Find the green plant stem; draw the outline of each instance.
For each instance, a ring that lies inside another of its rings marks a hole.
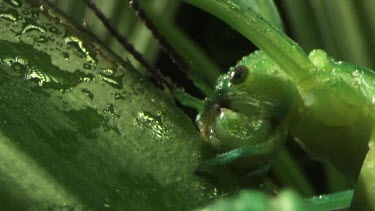
[[[309,52],[314,49],[322,48],[323,44],[321,40],[321,36],[320,31],[309,1],[293,0],[283,0],[282,4],[286,11],[287,20],[290,23],[291,29],[295,37],[295,40],[303,47],[305,51]]]
[[[330,1],[321,0],[317,1],[314,1],[314,7],[317,18],[322,31],[323,39],[325,43],[326,49],[330,54],[337,58],[357,64],[367,66],[371,65],[371,60],[368,56],[370,51],[366,42],[365,35],[362,29],[363,24],[360,20],[356,10],[355,3],[350,0],[332,0]]]
[[[340,192],[339,192],[332,194],[328,194],[317,196],[311,198],[306,200],[307,201],[313,204],[317,210],[333,210],[349,208],[353,195],[354,190],[348,190]]]
[[[272,170],[275,174],[281,181],[285,185],[294,189],[304,196],[314,196],[315,192],[312,186],[295,160],[285,147],[284,149],[280,151],[273,162]]]
[[[297,83],[299,81],[311,76],[312,72],[314,72],[315,68],[302,49],[293,41],[277,29],[268,23],[247,6],[244,2],[240,1],[208,0],[203,1],[199,0],[183,0],[186,2],[196,6],[216,16],[224,21],[247,38],[250,40],[262,50],[266,52],[268,56],[287,72],[286,73]]]
[[[282,31],[285,31],[284,26],[279,13],[273,1],[274,0],[252,0],[248,1],[245,1],[245,3],[257,13],[261,15],[262,17]]]
[[[345,190],[352,188],[353,185],[350,182],[346,177],[339,172],[338,171],[332,164],[328,163],[327,162],[324,166],[327,184],[328,187],[327,187],[330,192],[333,192]]]

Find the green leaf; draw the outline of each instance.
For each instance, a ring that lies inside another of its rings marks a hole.
[[[263,17],[266,20],[271,23],[281,31],[285,31],[284,26],[279,13],[273,0],[245,0],[244,2],[247,6],[251,8],[257,13]]]
[[[84,209],[139,210],[178,210],[196,207],[206,203],[216,196],[215,188],[194,174],[196,167],[204,157],[205,150],[196,129],[189,118],[178,110],[169,96],[162,92],[148,81],[140,77],[128,62],[123,62],[100,45],[90,36],[78,29],[56,11],[46,4],[32,6],[28,2],[14,1],[0,1],[0,189],[0,210]]]
[[[200,8],[216,16],[228,24],[237,31],[250,40],[269,56],[273,61],[283,68],[290,78],[297,83],[297,82],[310,76],[314,72],[315,68],[301,47],[283,33],[263,19],[263,18],[253,11],[244,1],[238,0],[227,1],[223,0],[208,0],[204,1],[196,0],[182,0],[188,3]]]
[[[279,197],[270,197],[263,193],[258,191],[248,190],[243,191],[235,197],[219,200],[201,210],[208,211],[224,211],[228,210],[245,211],[251,210],[252,211],[266,211],[270,210],[291,211],[298,211],[303,210],[308,211],[317,210],[318,207],[310,204],[305,201],[297,194],[293,191],[289,190],[286,190],[280,193]]]

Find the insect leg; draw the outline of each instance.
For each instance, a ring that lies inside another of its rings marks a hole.
[[[351,206],[351,210],[375,210],[375,149],[374,145],[375,141],[375,130],[373,130],[369,143],[369,150],[363,163],[359,176],[357,180],[357,185],[354,194],[353,200]]]
[[[268,141],[255,145],[246,146],[238,148],[235,149],[225,153],[217,155],[215,158],[208,160],[201,164],[200,168],[205,169],[205,168],[209,168],[213,166],[218,166],[227,164],[241,158],[249,157],[259,155],[264,155],[268,153],[273,153],[275,150],[275,148],[280,147],[283,143],[286,138],[286,132],[282,129],[284,128],[280,127],[278,132],[275,132],[273,136],[270,137]],[[275,143],[279,143],[280,144],[275,144]]]

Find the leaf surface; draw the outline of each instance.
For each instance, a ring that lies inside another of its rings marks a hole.
[[[203,149],[198,132],[188,117],[178,110],[171,99],[147,80],[140,77],[130,63],[121,61],[95,41],[95,39],[78,29],[47,4],[33,5],[25,1],[5,1],[0,1],[0,189],[1,209],[37,210],[44,209],[105,209],[118,210],[126,208],[130,210],[176,210],[192,208],[205,203],[215,195],[214,188],[193,173],[202,158]]]

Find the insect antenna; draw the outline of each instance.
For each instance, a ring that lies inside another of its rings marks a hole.
[[[145,26],[149,29],[152,34],[157,40],[164,51],[164,52],[168,54],[171,60],[178,66],[181,71],[186,72],[187,72],[189,68],[190,68],[188,63],[180,56],[167,40],[161,34],[157,28],[154,24],[148,17],[144,11],[140,6],[138,0],[130,0],[129,3],[130,7],[134,10],[136,15],[144,22]]]
[[[135,59],[141,63],[151,74],[154,79],[156,80],[159,85],[164,85],[170,90],[174,96],[182,105],[193,108],[202,114],[204,107],[204,103],[200,100],[188,94],[180,89],[161,73],[161,71],[154,66],[144,58],[142,54],[136,50],[134,46],[126,40],[113,25],[110,21],[98,7],[90,0],[83,0],[86,4],[95,14],[107,29],[115,38],[129,53],[133,55]],[[187,63],[183,60],[169,44],[160,34],[160,38],[159,42],[164,42],[160,40],[164,40],[165,46],[170,46],[167,48],[172,50],[167,52],[174,52],[175,56],[171,56],[178,66],[184,70],[188,67]],[[134,7],[137,8],[141,11],[138,4]],[[149,20],[147,24],[153,25]]]
[[[169,57],[178,67],[180,71],[186,74],[193,82],[196,87],[206,96],[210,98],[214,97],[215,93],[212,84],[209,80],[206,75],[198,73],[196,69],[194,70],[195,67],[188,62],[180,54],[169,41],[166,40],[164,36],[161,32],[156,26],[157,26],[149,17],[147,13],[153,11],[147,11],[146,5],[144,5],[146,9],[142,9],[140,1],[136,0],[129,0],[129,5],[134,11],[138,18],[143,21],[146,27],[148,28],[163,50]]]
[[[86,4],[95,14],[100,20],[107,29],[126,50],[149,71],[152,73],[152,77],[161,85],[161,84],[165,84],[169,89],[173,89],[173,86],[170,81],[163,77],[160,72],[159,70],[146,60],[140,52],[136,50],[134,46],[125,39],[113,25],[110,21],[98,7],[90,0],[83,0]]]

